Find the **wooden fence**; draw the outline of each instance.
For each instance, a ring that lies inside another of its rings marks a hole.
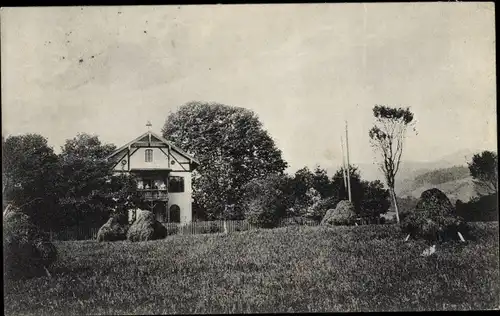
[[[233,221],[201,221],[193,222],[185,224],[173,223],[162,223],[167,229],[170,235],[171,234],[187,235],[194,234],[221,233],[226,232],[228,233],[256,229],[259,227],[251,225],[245,220]]]
[[[230,233],[258,229],[259,227],[252,225],[245,220],[233,220],[231,221],[197,221],[185,224],[175,223],[162,223],[167,229],[169,235],[188,235],[197,234],[220,233]],[[59,232],[49,232],[51,240],[96,240],[99,228],[72,227]],[[287,218],[280,221],[277,227],[296,226],[317,226],[321,223],[315,220],[302,218]],[[361,225],[371,224],[367,221],[358,219],[356,224]]]

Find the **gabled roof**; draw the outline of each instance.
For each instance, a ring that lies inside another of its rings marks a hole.
[[[133,144],[142,140],[142,139],[147,137],[148,140],[151,137],[157,138],[159,142],[165,144],[166,146],[171,148],[191,161],[191,163],[194,163],[198,165],[201,164],[195,158],[174,145],[169,141],[155,133],[150,131],[148,131],[131,141],[117,149],[111,154],[105,159],[109,159],[116,155]]]

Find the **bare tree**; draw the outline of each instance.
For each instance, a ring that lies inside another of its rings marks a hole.
[[[376,121],[369,133],[371,144],[375,151],[381,154],[383,160],[379,165],[384,174],[387,186],[388,186],[396,214],[397,223],[400,223],[399,212],[395,190],[395,178],[399,168],[407,129],[413,125],[413,113],[407,108],[393,108],[381,105],[374,105],[373,112]]]

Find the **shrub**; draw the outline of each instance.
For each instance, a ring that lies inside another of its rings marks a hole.
[[[4,269],[7,279],[14,279],[30,277],[41,275],[45,272],[45,269],[51,265],[57,258],[57,251],[55,247],[49,240],[47,235],[41,232],[39,228],[33,224],[28,216],[18,210],[13,210],[4,215],[4,225],[3,229],[4,235]]]
[[[408,197],[398,198],[398,207],[400,220],[403,221],[405,217],[414,212],[416,206],[418,202],[418,199],[410,196],[406,196]],[[394,214],[393,219],[393,221],[396,222],[396,218]],[[391,209],[394,213],[394,209],[392,205]]]
[[[497,193],[472,199],[470,202],[464,203],[459,200],[456,203],[456,211],[458,215],[464,218],[464,220],[472,222],[481,221],[498,221],[498,199]]]
[[[329,209],[334,209],[337,205],[339,201],[338,197],[333,196],[323,199],[322,199],[316,202],[311,206],[307,209],[307,217],[308,217],[315,220],[321,220]]]
[[[321,222],[321,225],[354,225],[356,219],[356,215],[354,207],[352,203],[346,200],[341,200],[337,205],[335,209],[331,209],[327,211],[324,217]]]
[[[167,229],[159,222],[155,218],[153,213],[149,211],[141,211],[137,213],[137,217],[133,224],[130,227],[127,233],[127,239],[131,241],[146,241],[165,238],[167,235]]]
[[[403,232],[411,234],[413,237],[422,238],[429,241],[443,241],[458,238],[458,231],[465,233],[467,229],[465,223],[461,217],[456,216],[454,208],[450,201],[443,192],[434,188],[423,192],[415,208],[415,211],[406,216],[401,223],[401,228]]]
[[[245,197],[244,199],[243,208],[246,220],[253,225],[264,228],[270,228],[277,227],[281,218],[285,215],[287,207],[286,198],[283,189],[285,181],[283,176],[278,174],[272,174],[262,179],[255,179],[251,181],[244,186]]]
[[[127,222],[128,220],[126,217],[120,214],[120,215],[111,216],[107,222],[99,229],[97,236],[97,241],[101,242],[106,241],[112,241],[127,240],[127,233],[129,226]]]

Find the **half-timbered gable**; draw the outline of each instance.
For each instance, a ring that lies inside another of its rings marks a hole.
[[[191,156],[183,151],[161,136],[149,131],[119,148],[107,158],[114,163],[112,168],[117,173],[132,173],[139,179],[138,190],[144,194],[144,198],[148,201],[150,210],[154,212],[159,221],[168,222],[179,222],[184,223],[192,221],[192,199],[191,174],[200,163]]]

